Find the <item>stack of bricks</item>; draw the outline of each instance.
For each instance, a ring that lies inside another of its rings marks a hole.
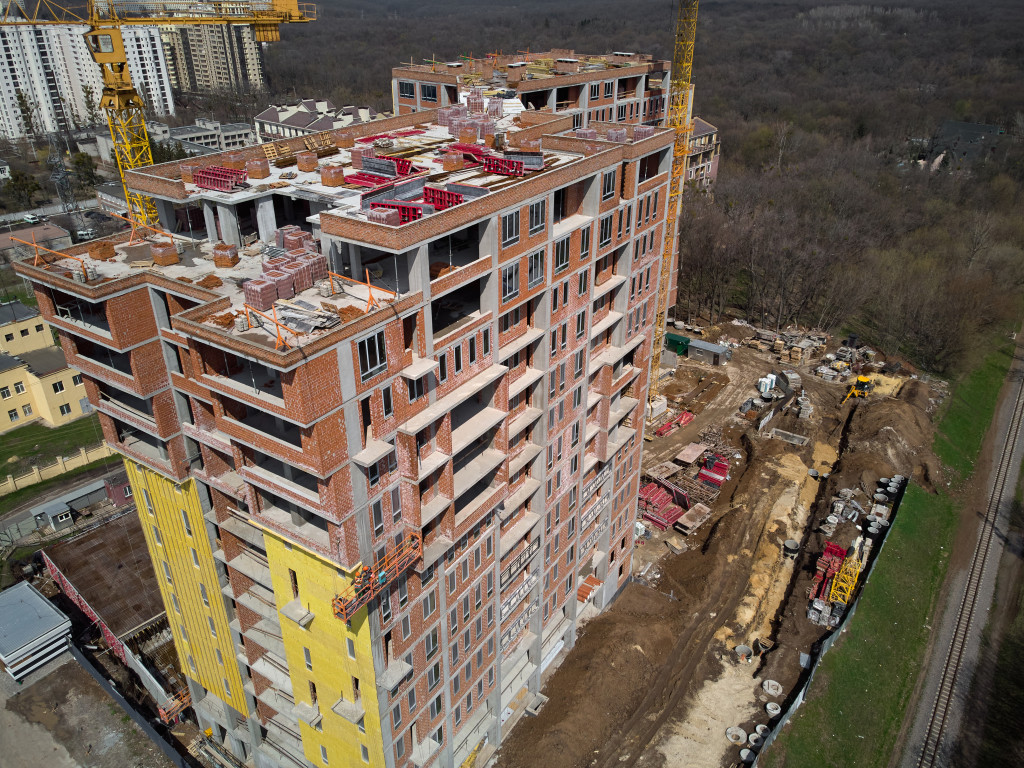
[[[241,152],[227,152],[222,157],[222,167],[237,170],[245,170],[246,166],[246,162],[244,156]]]
[[[283,248],[287,251],[316,249],[315,241],[311,233],[301,230],[296,227],[284,234],[279,247]]]
[[[261,311],[266,311],[270,309],[278,297],[276,283],[270,280],[264,279],[255,279],[244,282],[243,286],[245,303]]]
[[[641,125],[636,125],[633,130],[633,140],[638,141],[649,138],[655,134],[656,130],[655,126]]]
[[[295,259],[289,266],[284,267],[281,271],[291,276],[293,280],[294,291],[296,294],[313,287],[313,280],[312,267],[304,260]]]
[[[321,168],[321,181],[324,186],[331,187],[337,187],[342,186],[345,182],[344,167],[336,165],[328,165]]]
[[[170,266],[179,263],[179,258],[175,244],[172,242],[161,242],[151,244],[151,257],[154,263],[159,266]]]
[[[464,167],[464,157],[462,153],[458,152],[448,152],[443,155],[442,162],[442,167],[445,172],[452,172],[462,170]]]
[[[275,234],[275,245],[280,248],[286,247],[285,244],[284,239],[289,233],[301,231],[299,227],[295,225],[287,225],[278,229]],[[288,246],[289,249],[295,246]]]
[[[249,179],[264,179],[270,177],[270,164],[268,159],[264,158],[256,158],[247,160],[245,168]]]
[[[475,121],[463,121],[460,126],[459,135],[459,142],[471,144],[476,143],[478,136],[478,129]]]
[[[484,98],[481,94],[471,93],[467,98],[467,105],[469,113],[482,113],[485,111]]]
[[[622,128],[620,129],[608,129],[606,136],[606,140],[610,142],[623,143],[627,142],[627,134],[626,129]]]
[[[389,208],[376,208],[367,212],[367,219],[369,222],[397,226],[400,224],[400,214],[397,209]]]
[[[522,151],[529,152],[540,152],[542,148],[540,139],[529,139],[521,142],[519,147]]]
[[[237,246],[221,242],[214,246],[213,260],[215,265],[220,268],[233,268],[239,261],[238,250]]]
[[[271,271],[275,271],[289,263],[290,259],[283,257],[278,257],[264,261],[262,270],[264,275]]]
[[[372,158],[376,157],[376,152],[374,146],[365,146],[363,147],[356,147],[351,149],[351,155],[352,167],[357,170],[363,170],[363,158]]]
[[[598,138],[597,130],[590,128],[579,128],[575,130],[575,137],[583,139],[593,140]]]
[[[463,119],[461,116],[454,116],[449,119],[447,127],[450,135],[454,138],[458,138],[461,130]]]
[[[504,101],[499,97],[492,97],[487,104],[487,114],[494,119],[500,119],[503,115],[503,107]]]
[[[194,183],[193,173],[204,166],[194,163],[187,163],[183,162],[179,164],[182,181],[189,184]]]
[[[89,257],[94,260],[99,261],[107,261],[113,259],[116,254],[112,243],[104,241],[98,241],[89,245]]]
[[[349,132],[343,132],[336,135],[336,145],[341,148],[352,148],[355,143],[355,137]]]
[[[272,270],[264,272],[264,279],[272,281],[276,284],[277,296],[280,299],[289,299],[293,297],[295,293],[294,288],[294,281],[292,275],[286,272],[283,270]]]
[[[297,166],[298,171],[303,172],[313,172],[317,170],[318,164],[318,158],[315,152],[300,152],[296,154]]]

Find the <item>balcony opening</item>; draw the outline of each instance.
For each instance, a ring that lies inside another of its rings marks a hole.
[[[238,422],[248,429],[262,433],[268,436],[287,443],[297,448],[302,448],[302,431],[300,427],[285,421],[275,415],[243,403],[225,398],[221,398],[226,417]]]
[[[225,377],[236,383],[252,389],[257,393],[283,399],[283,390],[280,372],[258,362],[207,346],[202,349],[203,362],[208,374]]]
[[[260,511],[261,515],[275,522],[280,526],[293,529],[301,536],[317,543],[324,547],[329,546],[328,524],[326,520],[308,510],[263,489],[257,489]]]
[[[73,337],[76,354],[86,360],[112,369],[128,377],[132,377],[133,373],[130,362],[131,358],[129,352],[116,352],[89,340],[79,337]]]
[[[583,202],[586,193],[587,185],[585,181],[580,181],[555,190],[553,195],[552,220],[556,224],[571,217],[582,213]]]
[[[668,153],[667,148],[641,158],[638,164],[638,183],[642,183],[662,173],[662,167],[664,160]]]
[[[307,472],[292,466],[275,457],[257,451],[253,451],[252,465],[274,476],[276,480],[284,481],[285,484],[292,484],[312,494],[319,496],[319,487],[317,478]]]
[[[428,248],[428,259],[431,282],[455,270],[473,263],[481,257],[480,224],[474,224],[461,230],[430,242]]]
[[[151,400],[138,397],[126,391],[115,388],[101,381],[96,382],[101,402],[107,402],[133,414],[152,422],[154,418]]]
[[[111,421],[115,428],[118,442],[131,452],[158,461],[167,461],[168,453],[164,441],[112,417]]]
[[[521,101],[527,110],[543,110],[548,107],[551,90],[534,91],[520,94]]]
[[[475,280],[431,302],[431,313],[433,328],[433,336],[435,340],[451,333],[481,316],[481,304],[482,280]]]
[[[51,288],[50,293],[55,308],[54,313],[57,318],[95,330],[99,330],[106,334],[110,335],[110,328],[105,309],[105,302],[93,303]]]

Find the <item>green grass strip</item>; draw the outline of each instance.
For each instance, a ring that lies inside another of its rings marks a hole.
[[[972,471],[997,405],[999,393],[1012,361],[1014,346],[1008,339],[986,356],[980,365],[969,373],[956,387],[950,398],[938,427],[933,447],[935,454],[952,473],[954,483],[969,476]]]
[[[81,448],[103,442],[103,435],[99,423],[98,414],[94,413],[58,427],[51,427],[39,422],[29,424],[6,433],[0,439],[0,472],[16,476],[28,472],[33,464],[43,465],[52,463],[57,456],[75,456]]]
[[[104,467],[113,468],[123,462],[123,458],[117,454],[101,459],[70,471],[62,475],[18,490],[0,497],[0,515],[6,514],[18,506],[53,489],[69,483],[73,479],[91,470]]]

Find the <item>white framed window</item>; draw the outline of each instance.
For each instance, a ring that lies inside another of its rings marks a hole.
[[[544,270],[544,250],[542,249],[528,256],[528,288],[532,288],[542,283],[545,277]]]
[[[375,334],[358,342],[358,351],[361,376],[363,382],[385,369],[387,365],[384,332],[380,331]]]
[[[415,98],[415,85],[413,82],[399,81],[399,96],[402,98]]]
[[[579,338],[585,334],[586,330],[586,311],[584,310],[577,315],[576,330],[576,337]]]
[[[25,392],[25,387],[23,382],[19,381],[14,384],[14,390],[16,394],[21,394]]]
[[[303,655],[306,669],[312,671],[313,667],[309,648],[303,646]]]
[[[204,583],[199,583],[201,599],[205,607],[210,607],[210,604],[207,590]]]
[[[569,266],[570,256],[570,237],[565,237],[556,242],[554,246],[554,272],[557,274],[563,271]]]
[[[328,755],[327,751],[326,746],[322,745],[320,747],[321,758],[323,765],[328,765],[329,763]]]
[[[8,411],[8,417],[11,422],[15,422],[19,420],[19,415],[17,409],[12,409]]]
[[[391,384],[382,388],[383,412],[383,416],[387,418],[393,415],[393,394]]]
[[[616,172],[613,170],[604,173],[602,179],[602,200],[607,200],[614,197],[615,191]]]
[[[64,391],[65,387],[63,381],[57,381],[52,384],[52,388],[54,393],[60,393]]]
[[[515,298],[519,295],[519,265],[516,263],[502,269],[502,303]]]
[[[601,219],[600,224],[600,229],[599,246],[604,247],[608,245],[612,242],[613,222],[613,218],[610,214]]]
[[[581,257],[585,257],[589,256],[590,251],[591,229],[588,227],[581,230]]]
[[[72,378],[72,382],[74,386],[82,386],[83,382],[83,378],[81,374],[74,374]]]
[[[437,89],[436,85],[430,84],[421,84],[420,89],[421,99],[424,101],[437,101]]]
[[[604,97],[609,98],[613,96],[614,92],[614,81],[605,81],[604,84]]]
[[[519,210],[503,215],[501,220],[502,224],[502,247],[507,247],[516,243],[519,241],[520,217]]]
[[[11,399],[12,395],[9,387],[5,386],[0,387],[0,398],[5,399]]]
[[[67,416],[71,414],[72,409],[69,404],[62,404],[59,408],[60,415]]]
[[[542,200],[531,204],[529,208],[529,235],[534,235],[544,230],[546,222],[546,201]]]

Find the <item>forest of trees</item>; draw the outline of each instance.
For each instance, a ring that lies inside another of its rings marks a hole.
[[[1024,279],[1024,219],[1019,215],[1024,168],[1024,6],[1012,0],[975,4],[942,0],[883,6],[749,0],[711,0],[701,3],[694,68],[695,112],[720,128],[722,159],[714,198],[692,196],[683,215],[679,315],[713,321],[732,314],[775,328],[797,323],[838,332],[856,331],[871,343],[934,371],[953,371],[980,337],[1019,317]],[[281,43],[267,47],[267,71],[275,97],[327,96],[337,104],[366,104],[389,109],[391,67],[403,61],[450,60],[462,55],[569,47],[588,54],[627,49],[670,58],[675,3],[670,0],[526,2],[501,7],[464,0],[407,1],[332,0],[320,3],[317,23],[284,26]],[[1005,131],[994,153],[972,167],[927,172],[915,162],[944,120],[993,123]]]

